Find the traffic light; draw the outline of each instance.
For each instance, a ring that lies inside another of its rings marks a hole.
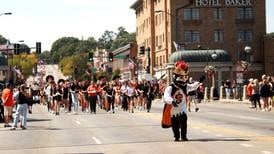
[[[16,43],[15,45],[14,43],[14,54],[16,55],[20,54],[20,44]]]
[[[113,62],[113,53],[111,52],[109,52],[109,54],[108,58],[109,62]]]
[[[36,42],[36,54],[41,54],[41,42]]]
[[[138,53],[143,54],[145,53],[145,47],[143,46],[141,46],[139,50],[141,51]]]
[[[89,62],[93,63],[93,52],[89,52],[89,60],[88,58]]]

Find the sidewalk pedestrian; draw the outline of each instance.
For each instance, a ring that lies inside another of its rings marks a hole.
[[[9,82],[6,87],[2,92],[2,100],[4,108],[4,127],[11,127],[11,125],[9,125],[10,119],[11,121],[12,114],[13,100],[14,102],[13,97],[13,88],[11,84]]]
[[[226,80],[226,82],[224,84],[226,95],[226,99],[229,99],[231,94],[231,84],[230,80]]]
[[[20,126],[23,130],[26,129],[27,119],[28,105],[28,101],[31,96],[30,94],[26,92],[26,87],[25,85],[21,85],[19,88],[19,95],[17,101],[17,109],[15,115],[13,126],[11,129],[11,130],[15,130],[17,127],[18,122],[21,114],[22,118],[21,126]]]

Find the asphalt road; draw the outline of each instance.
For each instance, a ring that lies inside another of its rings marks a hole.
[[[250,110],[247,104],[239,104],[209,103],[200,104],[200,112],[190,112],[188,118],[188,138],[191,140],[187,142],[174,142],[173,135],[171,129],[163,129],[160,125],[161,115],[163,104],[159,102],[154,102],[151,114],[144,111],[135,110],[135,113],[124,112],[117,109],[115,114],[105,112],[104,110],[98,110],[97,114],[80,113],[77,115],[66,114],[62,111],[59,117],[48,113],[45,106],[35,105],[33,109],[34,113],[28,116],[27,130],[23,130],[19,129],[12,131],[7,128],[3,128],[3,124],[0,124],[0,154],[11,154],[16,153],[25,154],[40,153],[38,154],[51,153],[112,153],[116,154],[125,153],[140,153],[144,154],[148,153],[163,154],[169,153],[210,154],[272,154],[274,151],[274,112],[265,112]]]

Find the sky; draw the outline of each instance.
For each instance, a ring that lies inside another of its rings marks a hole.
[[[135,32],[136,19],[134,10],[130,9],[130,6],[137,0],[0,0],[0,13],[8,12],[12,12],[12,15],[4,15],[0,16],[0,35],[1,35],[8,39],[13,43],[17,43],[21,40],[30,47],[35,47],[36,42],[42,42],[42,50],[50,50],[53,42],[60,38],[69,36],[86,39],[93,36],[97,39],[103,34],[105,30],[110,30],[116,32],[118,27],[121,26],[125,27],[128,32]],[[274,10],[270,8],[274,8],[274,0],[266,0],[267,33],[274,32]]]

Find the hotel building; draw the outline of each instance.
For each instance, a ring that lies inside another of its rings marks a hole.
[[[227,79],[232,80],[237,78],[237,71],[243,74],[245,79],[251,77],[258,77],[262,74],[268,72],[265,68],[265,52],[264,38],[266,34],[266,21],[265,0],[136,0],[130,7],[136,11],[136,33],[138,48],[138,58],[144,70],[159,77],[159,72],[163,73],[167,73],[165,69],[168,63],[172,63],[175,59],[188,57],[187,61],[190,65],[192,75],[200,75],[204,72],[205,64],[211,64],[217,66],[217,70],[221,72],[216,79],[220,82]],[[237,67],[240,60],[249,61],[250,65],[247,72],[244,72]],[[211,56],[215,52],[217,55],[216,59],[212,59]],[[181,52],[175,56],[174,52]],[[193,55],[184,55],[189,52]],[[270,69],[269,74],[274,72]],[[273,65],[273,59],[270,60]]]

